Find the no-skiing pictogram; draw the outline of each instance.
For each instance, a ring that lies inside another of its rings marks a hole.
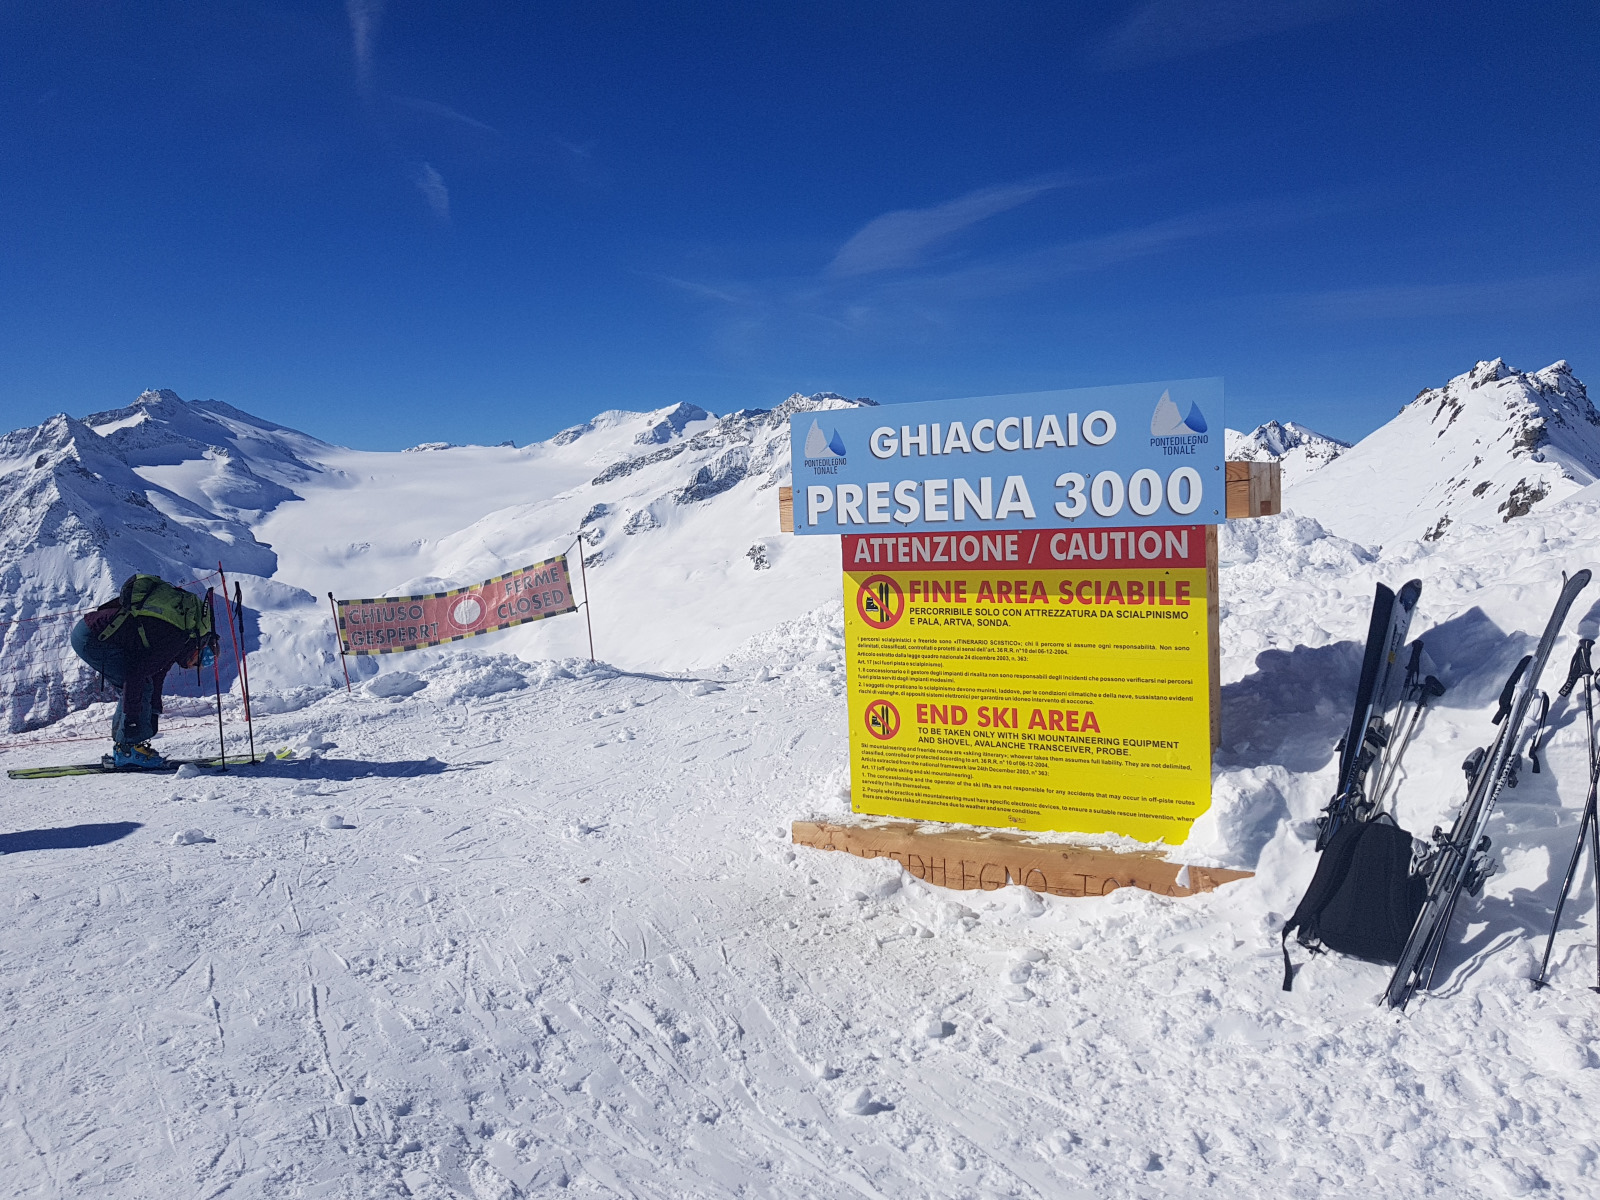
[[[905,606],[904,595],[899,585],[887,575],[874,575],[865,580],[858,591],[858,611],[863,620],[874,629],[885,630],[895,625],[904,613]]]
[[[878,740],[890,740],[897,734],[901,725],[899,713],[893,704],[886,700],[875,700],[868,704],[865,713],[865,725],[870,735]]]

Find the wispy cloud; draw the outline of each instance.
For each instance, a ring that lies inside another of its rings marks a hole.
[[[827,269],[828,276],[841,279],[918,266],[931,248],[970,226],[1024,204],[1049,191],[1065,186],[1068,181],[1063,176],[982,189],[929,208],[890,211],[870,221],[841,247]]]
[[[493,127],[444,104],[424,99],[396,95],[389,98],[398,106],[498,136],[500,132]]]
[[[1600,293],[1600,270],[1590,269],[1571,273],[1443,283],[1384,285],[1306,293],[1276,298],[1288,309],[1311,317],[1330,320],[1397,320],[1534,310],[1558,306],[1592,298]]]
[[[751,299],[750,290],[746,287],[738,285],[719,286],[666,274],[640,272],[640,274],[684,291],[699,298],[715,300],[728,305],[741,306],[748,304]]]
[[[382,16],[385,0],[346,0],[346,8],[352,35],[352,49],[359,82],[365,87],[370,83],[373,52],[377,30]]]
[[[949,271],[912,273],[896,280],[882,282],[875,290],[878,300],[913,295],[948,301],[990,298],[1013,294],[1073,276],[1095,272],[1174,250],[1181,246],[1266,228],[1294,225],[1338,209],[1340,201],[1322,197],[1292,197],[1206,209],[1134,225],[1104,233],[993,256]]]
[[[1103,68],[1115,69],[1185,57],[1294,28],[1329,21],[1372,4],[1373,0],[1146,0],[1099,45],[1097,56]]]
[[[450,202],[448,190],[440,173],[430,163],[422,163],[414,176],[413,180],[437,218],[443,222],[448,223],[450,219]]]

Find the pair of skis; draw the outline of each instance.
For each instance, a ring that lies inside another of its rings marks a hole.
[[[1385,998],[1390,1006],[1403,1009],[1416,992],[1430,987],[1461,892],[1476,896],[1494,868],[1488,857],[1490,842],[1485,830],[1502,790],[1513,785],[1521,760],[1520,746],[1536,696],[1540,698],[1529,755],[1536,753],[1550,701],[1537,688],[1550,653],[1574,601],[1591,579],[1590,571],[1584,569],[1566,580],[1535,652],[1523,658],[1506,682],[1494,720],[1499,732],[1490,747],[1473,752],[1464,765],[1468,780],[1468,795],[1449,834],[1433,831],[1434,850],[1428,863],[1428,894],[1392,975]]]
[[[1410,624],[1420,596],[1421,580],[1410,580],[1396,593],[1382,584],[1377,587],[1350,726],[1337,748],[1340,756],[1337,790],[1318,823],[1317,851],[1323,850],[1342,826],[1351,820],[1365,821],[1380,811],[1427,705],[1446,690],[1434,676],[1422,674],[1422,641],[1414,642],[1404,668],[1400,668]],[[1385,720],[1396,689],[1398,702],[1393,722]]]

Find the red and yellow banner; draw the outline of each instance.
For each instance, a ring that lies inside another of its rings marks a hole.
[[[337,601],[339,634],[344,651],[356,654],[384,654],[444,644],[577,610],[564,554],[467,587],[446,592],[417,596]]]
[[[853,809],[865,813],[1042,831],[1112,832],[1150,841],[1180,842],[1210,802],[1211,712],[1205,527],[1183,526],[1113,530],[1049,530],[993,534],[844,536],[843,543]]]

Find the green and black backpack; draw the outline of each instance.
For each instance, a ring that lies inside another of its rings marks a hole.
[[[134,575],[125,582],[120,591],[118,612],[99,634],[100,640],[110,640],[130,618],[160,620],[179,628],[191,639],[202,644],[215,636],[212,610],[201,597],[177,587],[153,575]],[[148,646],[149,642],[141,623],[137,628],[141,642]]]

